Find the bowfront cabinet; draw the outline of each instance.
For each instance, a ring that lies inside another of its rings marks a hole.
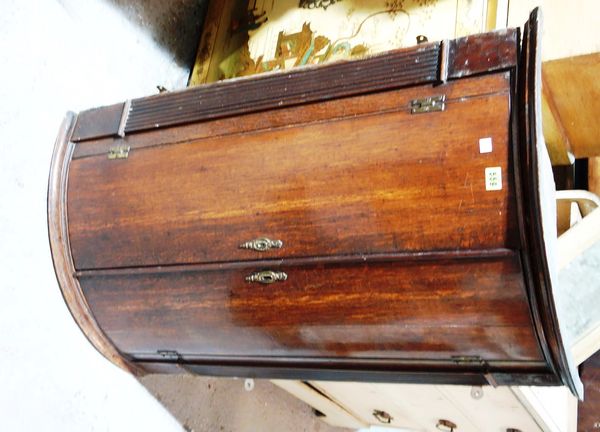
[[[552,234],[543,224],[553,217],[545,212],[543,142],[537,142],[537,26],[533,16],[521,43],[519,31],[512,29],[394,51],[363,59],[221,82],[68,115],[56,145],[49,187],[50,239],[59,282],[72,313],[93,344],[111,360],[133,372],[158,371],[283,378],[478,384],[568,385],[575,392],[580,386],[565,354],[553,298],[550,252]]]

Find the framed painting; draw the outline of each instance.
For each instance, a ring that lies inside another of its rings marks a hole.
[[[423,42],[454,38],[505,26],[509,0],[219,0],[212,0],[209,5],[196,60],[189,82],[190,86],[276,70],[283,70],[298,66],[323,63],[337,60],[358,58]]]

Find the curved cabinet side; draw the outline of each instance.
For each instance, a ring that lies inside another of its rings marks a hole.
[[[77,118],[76,114],[69,112],[64,119],[55,143],[51,164],[48,188],[48,223],[50,244],[55,272],[64,299],[74,319],[93,346],[106,358],[123,369],[136,375],[143,375],[143,370],[129,361],[119,352],[97,324],[76,278],[69,243],[66,204],[66,195],[69,167],[75,144],[69,140]]]
[[[570,346],[565,343],[560,327],[559,310],[560,302],[556,295],[556,264],[553,259],[553,251],[556,241],[555,212],[550,206],[554,205],[554,189],[549,159],[545,146],[541,128],[541,64],[540,29],[542,17],[537,7],[532,13],[525,27],[523,43],[523,63],[521,80],[522,130],[522,143],[523,153],[521,161],[524,173],[522,186],[525,193],[526,223],[528,242],[527,253],[531,268],[535,294],[539,305],[543,331],[549,347],[552,365],[563,383],[577,396],[583,397],[583,387],[570,353]]]

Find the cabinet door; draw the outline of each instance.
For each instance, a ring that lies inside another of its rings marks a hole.
[[[107,268],[240,261],[256,259],[415,252],[441,250],[510,248],[517,246],[512,172],[509,163],[509,73],[502,73],[489,77],[465,79],[446,85],[381,93],[333,101],[330,107],[333,118],[323,114],[319,104],[265,112],[266,117],[288,116],[293,108],[303,122],[290,125],[188,140],[174,132],[180,142],[132,149],[127,159],[110,160],[103,154],[73,159],[69,172],[68,205],[70,240],[76,269]],[[410,103],[415,98],[447,94],[445,111],[411,115]],[[270,250],[253,251],[251,241],[262,238],[273,240]],[[485,183],[490,169],[495,170],[495,184]],[[372,111],[359,113],[358,104],[365,104]],[[241,117],[228,121],[244,123]],[[319,121],[311,121],[312,112]]]
[[[518,257],[512,256],[483,260],[460,260],[404,264],[399,262],[359,263],[272,267],[248,267],[197,271],[186,269],[177,272],[161,269],[130,274],[120,271],[93,274],[79,278],[83,290],[98,323],[120,350],[134,357],[152,358],[159,350],[174,350],[191,360],[196,356],[279,357],[304,357],[366,359],[424,359],[449,361],[454,356],[479,356],[488,361],[540,361],[541,357],[532,327]],[[268,284],[247,281],[257,279],[260,272],[273,271],[275,282]]]

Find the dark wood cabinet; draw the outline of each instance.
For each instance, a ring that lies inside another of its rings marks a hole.
[[[50,239],[59,282],[73,315],[95,346],[115,363],[139,373],[171,365],[193,372],[221,375],[418,382],[567,385],[577,392],[580,385],[567,360],[554,307],[542,219],[535,118],[539,89],[535,86],[537,27],[533,16],[522,43],[516,29],[395,51],[371,58],[223,82],[68,115],[56,145],[49,187]]]

